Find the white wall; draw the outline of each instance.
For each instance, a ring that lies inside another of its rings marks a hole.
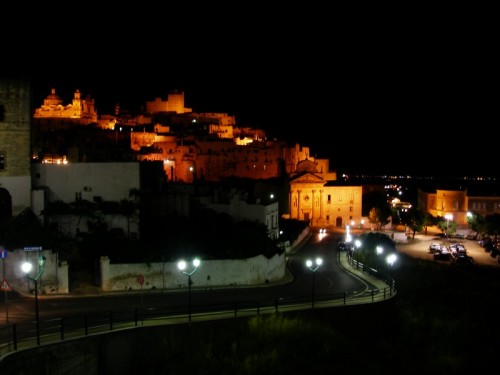
[[[202,261],[198,269],[191,277],[194,287],[209,287],[248,285],[260,285],[277,281],[285,276],[286,265],[285,252],[269,259],[261,255],[252,258],[237,260],[212,260]],[[141,286],[138,282],[138,276],[142,275],[144,279],[143,290],[149,290],[154,289],[159,290],[173,288],[183,288],[188,286],[188,277],[179,270],[176,262],[129,264],[110,264],[109,257],[101,257],[101,286],[103,291],[134,290],[140,290]],[[188,268],[184,271],[191,272],[188,262]]]
[[[6,258],[1,259],[2,265],[2,275],[12,289],[27,292],[34,289],[34,282],[30,281],[28,286],[28,279],[25,273],[21,270],[21,265],[28,260],[33,266],[33,270],[29,275],[36,278],[38,271],[38,256],[44,256],[46,260],[43,274],[38,281],[40,288],[40,294],[65,294],[69,292],[68,265],[66,262],[60,262],[58,258],[58,254],[50,250],[30,251],[19,250],[9,251]]]
[[[32,181],[34,189],[44,187],[49,189],[49,200],[51,202],[60,200],[67,203],[74,202],[76,193],[81,193],[84,200],[93,201],[96,196],[100,197],[106,201],[119,201],[123,199],[131,199],[130,194],[130,189],[140,189],[140,166],[139,162],[128,162],[126,163],[69,163],[64,165],[54,164],[32,164]]]

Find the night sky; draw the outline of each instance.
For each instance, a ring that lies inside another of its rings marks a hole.
[[[246,14],[236,13],[226,19],[200,22],[199,16],[182,27],[170,14],[159,22],[159,15],[146,28],[117,23],[104,27],[105,16],[93,27],[79,28],[74,40],[74,24],[56,24],[52,45],[46,39],[44,49],[38,46],[3,60],[32,77],[35,85],[35,105],[39,106],[52,87],[68,104],[76,88],[96,99],[98,114],[112,113],[113,104],[119,102],[122,109],[138,110],[145,101],[167,96],[170,90],[184,90],[187,106],[198,112],[223,112],[236,116],[237,125],[265,129],[268,135],[310,147],[313,155],[330,158],[331,168],[341,172],[400,173],[478,175],[500,175],[494,132],[499,120],[495,93],[498,89],[498,70],[487,22],[472,25],[450,16],[446,12],[425,17],[371,18],[370,13],[327,16],[318,11],[291,9],[285,14],[251,8]],[[440,16],[449,16],[445,23]]]

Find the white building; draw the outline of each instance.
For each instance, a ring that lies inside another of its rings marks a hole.
[[[207,197],[200,198],[200,202],[208,208],[220,213],[225,213],[237,220],[246,220],[255,221],[265,225],[269,236],[273,238],[278,238],[279,232],[279,204],[277,200],[271,200],[265,203],[258,199],[254,201],[248,200],[248,193],[244,192],[239,192],[232,190],[229,194],[229,200],[225,202],[217,198]]]
[[[87,201],[95,203],[106,202],[120,202],[124,200],[134,201],[134,197],[132,193],[140,190],[140,162],[126,162],[124,163],[79,163],[57,164],[38,163],[32,165],[32,210],[37,215],[41,215],[43,211],[50,203],[61,202],[68,204],[81,201]],[[73,236],[79,233],[88,231],[88,220],[78,215],[51,216],[51,223],[57,222],[57,228],[65,234]],[[102,219],[109,228],[120,228],[137,238],[139,229],[138,215],[128,218],[121,215],[103,215]]]

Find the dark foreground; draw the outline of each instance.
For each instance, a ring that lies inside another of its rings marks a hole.
[[[75,361],[71,374],[310,374],[438,374],[481,373],[496,367],[500,329],[496,317],[496,302],[500,285],[499,268],[450,266],[403,256],[398,269],[394,270],[398,291],[396,297],[388,301],[364,306],[348,306],[310,311],[264,315],[256,317],[147,328],[116,332],[105,335],[106,339],[95,337],[93,347],[99,355],[93,359]],[[67,373],[60,369],[37,367],[37,356],[44,352],[29,351],[0,362],[0,374],[58,374]],[[64,344],[58,349],[58,355],[65,356]]]

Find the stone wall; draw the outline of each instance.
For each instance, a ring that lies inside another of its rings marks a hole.
[[[280,255],[278,254],[269,259],[261,255],[247,259],[223,260],[202,260],[198,268],[191,276],[192,286],[209,288],[216,287],[244,285],[260,285],[280,280],[285,276],[286,266],[285,252]],[[108,257],[101,257],[101,287],[103,291],[137,290],[143,289],[150,290],[159,290],[171,288],[181,288],[188,287],[189,277],[178,269],[177,262],[167,262],[124,264],[112,264]],[[194,270],[186,258],[188,264],[185,272],[189,273]],[[139,281],[139,274],[143,279],[142,287]]]
[[[18,249],[19,250],[9,251],[7,257],[2,259],[2,279],[5,279],[9,286],[14,290],[30,292],[34,289],[34,282],[28,278],[21,268],[21,265],[25,262],[30,262],[33,266],[33,270],[29,275],[34,278],[38,275],[38,257],[41,256],[45,257],[45,264],[43,273],[38,280],[40,294],[65,294],[69,293],[68,269],[68,265],[66,261],[59,261],[58,254],[51,250],[29,251]]]

